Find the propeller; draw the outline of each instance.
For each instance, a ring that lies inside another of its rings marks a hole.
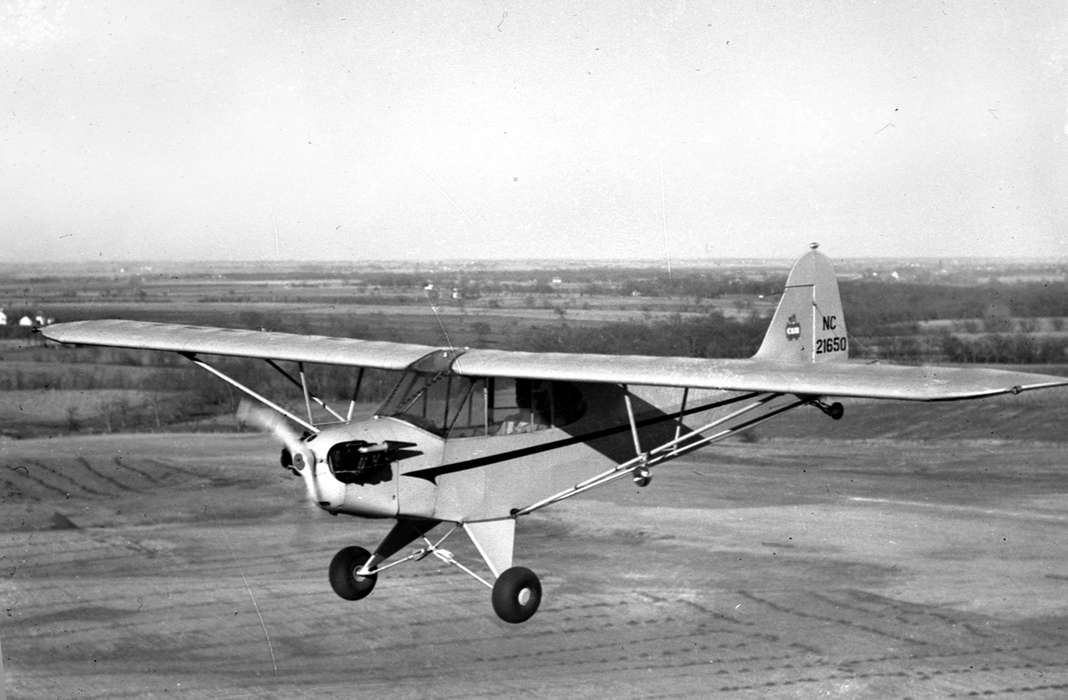
[[[282,460],[283,466],[301,476],[304,482],[309,501],[313,504],[317,504],[319,500],[318,490],[315,484],[314,467],[314,458],[305,447],[301,437],[291,423],[283,416],[263,405],[243,399],[238,406],[236,417],[240,423],[250,425],[263,432],[270,433],[284,445]]]

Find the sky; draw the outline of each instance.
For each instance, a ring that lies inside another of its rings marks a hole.
[[[830,256],[965,256],[1068,257],[1068,3],[1051,2],[470,2],[464,3],[64,1],[0,0],[0,261],[237,260],[794,257],[816,240]]]

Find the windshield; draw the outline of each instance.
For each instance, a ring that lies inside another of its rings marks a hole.
[[[443,436],[447,425],[446,416],[453,381],[457,379],[449,371],[452,361],[458,353],[454,351],[435,351],[414,363],[404,373],[376,415],[400,418],[426,430]]]

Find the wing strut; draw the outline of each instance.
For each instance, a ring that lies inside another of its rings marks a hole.
[[[629,389],[626,385],[622,386],[624,393],[624,400],[631,430],[632,437],[636,454],[640,457],[643,453],[641,447],[640,440],[633,409]]]
[[[511,515],[516,518],[580,494],[593,488],[606,484],[619,478],[684,455],[706,445],[719,441],[760,424],[782,413],[805,404],[804,400],[799,399],[779,407],[773,408],[756,417],[707,435],[706,433],[748,413],[766,406],[770,402],[783,396],[783,394],[768,394],[743,407],[690,432],[681,435],[633,458],[562,491],[523,508],[513,510]]]
[[[311,404],[311,397],[303,362],[298,362],[298,369],[300,380],[300,385],[304,399],[308,421],[313,423],[314,421]]]
[[[290,382],[301,389],[304,394],[307,410],[309,417],[309,423],[312,419],[311,408],[306,404],[310,401],[315,403],[327,411],[338,420],[342,422],[348,422],[345,418],[335,411],[320,398],[309,391],[302,362],[298,363],[300,374],[300,379],[299,381],[272,359],[267,359],[266,362]],[[357,385],[357,390],[363,374],[362,366],[359,370]]]
[[[679,439],[682,433],[683,426],[683,417],[686,412],[687,403],[689,392],[689,387],[685,387],[683,391],[679,413],[676,423],[675,440]]]
[[[197,357],[194,353],[180,353],[185,357],[198,366],[231,385],[252,398],[260,402],[304,428],[314,433],[321,432],[318,428],[250,388]]]
[[[351,399],[349,405],[345,422],[351,422],[363,380],[365,368],[361,367],[358,370],[357,376]]]

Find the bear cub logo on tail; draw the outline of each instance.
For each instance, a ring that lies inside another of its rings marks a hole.
[[[801,326],[797,319],[796,314],[791,314],[785,329],[786,338],[791,341],[799,339],[801,332]]]

